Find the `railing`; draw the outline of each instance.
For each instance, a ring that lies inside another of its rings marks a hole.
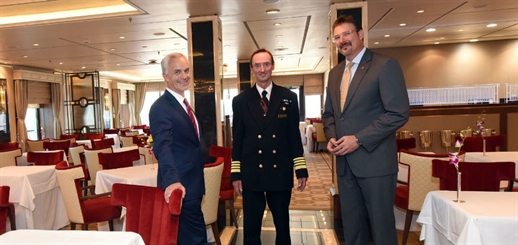
[[[518,101],[518,83],[514,84],[512,84],[506,83],[506,93],[505,102],[507,103],[511,102]]]
[[[465,86],[453,87],[408,89],[408,94],[411,106],[420,105],[434,105],[457,104],[482,104],[480,103],[488,104],[499,103],[499,84],[490,84],[486,85]],[[516,95],[516,89],[514,94]]]

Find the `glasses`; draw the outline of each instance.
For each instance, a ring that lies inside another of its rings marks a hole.
[[[331,39],[333,43],[335,43],[340,40],[342,39],[340,38],[348,37],[352,32],[353,34],[354,30],[348,30],[350,31],[346,31],[338,35],[332,37],[332,39]]]

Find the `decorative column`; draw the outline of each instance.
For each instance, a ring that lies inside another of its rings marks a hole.
[[[223,75],[221,22],[218,16],[189,17],[187,22],[188,38],[188,57],[190,62],[191,80],[191,96],[190,100],[201,128],[202,144],[202,153],[208,164],[209,162],[209,149],[211,145],[223,145],[222,121],[223,121],[221,110],[222,87]]]
[[[238,67],[237,74],[238,82],[237,86],[238,90],[238,94],[248,89],[252,86],[252,79],[250,67],[250,62],[247,60],[239,60],[237,63],[237,69]]]

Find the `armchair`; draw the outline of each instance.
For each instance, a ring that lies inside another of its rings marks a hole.
[[[64,151],[66,156],[68,157],[69,153],[69,150],[71,142],[70,140],[53,140],[55,141],[43,142],[44,149],[48,151],[51,151],[60,150]]]
[[[111,204],[117,206],[122,206],[126,207],[126,231],[131,231],[140,234],[146,244],[153,244],[162,245],[177,244],[179,220],[181,211],[182,197],[182,191],[177,189],[171,195],[168,204],[164,199],[164,192],[161,188],[144,186],[115,183],[112,187],[112,191]]]
[[[95,185],[96,181],[96,175],[98,171],[102,169],[102,167],[99,163],[99,159],[98,154],[101,153],[112,153],[114,149],[110,148],[105,148],[103,149],[98,149],[90,150],[86,149],[85,148],[84,153],[86,164],[92,184]]]
[[[16,230],[15,209],[14,204],[9,202],[10,186],[0,186],[0,235],[6,232],[6,222],[8,217],[10,221],[10,226],[11,230]]]
[[[84,133],[85,138],[89,140],[99,139],[103,139],[105,137],[104,133]]]
[[[61,151],[44,151],[40,152],[28,152],[27,155],[27,162],[31,162],[35,165],[55,165],[60,162],[65,160],[64,157],[64,153]]]
[[[204,217],[206,225],[211,225],[211,226],[217,245],[221,245],[219,230],[217,224],[218,208],[221,179],[224,165],[223,163],[225,158],[219,157],[214,161],[216,162],[210,164],[206,164],[204,168],[205,192],[202,201],[202,210]]]
[[[323,123],[321,122],[313,121],[313,125],[315,128],[315,132],[316,132],[313,136],[314,149],[312,149],[316,152],[318,152],[319,148],[319,143],[326,143],[327,141],[327,139],[326,139],[323,127]]]
[[[224,203],[227,201],[229,202],[230,214],[230,225],[234,224],[237,230],[238,227],[236,213],[234,206],[234,189],[232,183],[231,177],[230,171],[231,173],[232,153],[232,148],[224,147],[213,145],[210,146],[209,153],[210,157],[224,157],[224,165],[222,175],[219,197],[219,201]]]
[[[36,151],[45,151],[45,149],[43,145],[43,142],[47,142],[51,140],[47,138],[44,139],[40,140],[31,140],[27,139],[27,143],[28,147],[27,151],[29,152]]]
[[[113,147],[111,146],[115,145],[115,142],[113,138],[106,138],[102,139],[93,139],[89,141],[91,141],[91,145],[93,149],[99,149]]]
[[[482,152],[483,150],[483,141],[485,138],[486,142],[486,151],[489,152],[495,152],[497,147],[502,147],[504,146],[506,142],[505,135],[496,135],[494,136],[484,136],[483,138],[479,136],[475,137],[466,137],[463,144],[462,149],[463,151],[468,152]],[[460,136],[456,136],[456,140],[461,140]]]
[[[134,161],[140,160],[140,154],[138,149],[134,149],[132,150],[119,152],[109,153],[98,153],[98,157],[99,163],[103,169],[112,169],[128,167],[132,167]]]
[[[111,205],[110,193],[106,193],[99,195],[83,196],[84,191],[82,189],[90,187],[81,187],[80,183],[85,177],[85,173],[84,164],[69,166],[64,160],[56,165],[56,174],[60,187],[60,191],[64,202],[67,215],[71,223],[71,229],[75,230],[76,224],[82,224],[83,230],[87,230],[87,224],[107,221],[109,222],[110,230],[113,231],[113,219],[120,217],[121,213],[120,209]]]
[[[11,142],[7,143],[0,143],[0,151],[5,150],[11,150],[19,148],[19,146],[18,142]]]
[[[137,144],[134,143],[134,138],[137,138],[137,136],[122,136],[122,134],[119,138],[123,148],[124,147],[136,146]]]
[[[416,148],[416,139],[412,137],[413,138],[398,139],[396,140],[397,146],[398,153],[401,150],[407,150],[411,149]]]
[[[21,148],[16,148],[18,149],[8,150],[0,150],[0,159],[2,159],[0,162],[0,168],[8,166],[17,166],[17,158],[23,155]]]

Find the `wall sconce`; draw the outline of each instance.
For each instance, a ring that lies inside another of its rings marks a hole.
[[[6,97],[7,89],[5,83],[6,82],[2,80],[1,82],[0,80],[0,114],[5,114],[6,112]]]
[[[110,107],[109,104],[109,93],[105,93],[104,98],[104,100],[105,110],[108,111]]]

